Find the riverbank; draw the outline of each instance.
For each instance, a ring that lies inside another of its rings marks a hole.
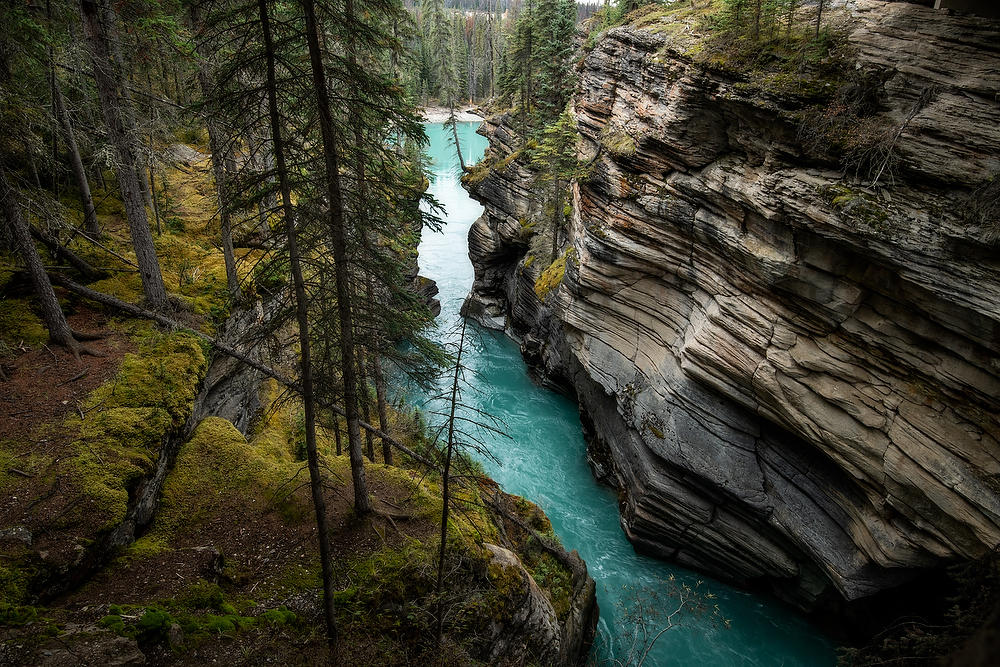
[[[421,108],[420,112],[425,122],[434,123],[442,123],[448,120],[450,113],[450,108],[441,106],[430,106]],[[478,114],[479,108],[474,106],[466,106],[455,110],[456,119],[461,122],[480,122],[484,120],[482,116]]]

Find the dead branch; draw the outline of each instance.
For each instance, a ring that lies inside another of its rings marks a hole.
[[[55,259],[64,259],[83,276],[89,280],[95,280],[106,277],[106,273],[96,268],[63,245],[55,238],[32,224],[30,228],[31,235],[44,244]]]
[[[88,371],[89,370],[85,369],[72,377],[59,383],[57,386],[62,386],[76,381],[82,378],[87,375]]]

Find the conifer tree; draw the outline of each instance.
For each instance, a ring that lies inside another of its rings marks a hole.
[[[551,236],[550,261],[554,261],[558,254],[559,238],[563,224],[566,188],[579,173],[576,150],[577,144],[577,133],[574,119],[570,111],[566,110],[559,116],[557,121],[545,128],[538,146],[533,153],[533,163],[540,171],[540,182],[549,184],[550,190],[548,205],[552,208],[549,229]]]
[[[571,72],[571,60],[574,47],[573,37],[575,32],[576,9],[573,0],[537,0],[537,8],[534,31],[537,35],[537,44],[536,55],[538,61],[536,90],[539,124],[543,126],[555,120],[563,110],[573,89],[574,82]]]
[[[77,336],[69,326],[41,260],[30,233],[29,226],[24,216],[24,205],[17,191],[9,181],[4,169],[0,165],[0,204],[9,230],[13,237],[14,244],[24,263],[36,295],[40,311],[51,341],[68,349],[79,362],[81,353],[97,356],[103,355],[78,342]]]
[[[26,216],[29,206],[24,194],[25,170],[35,171],[30,155],[37,140],[28,121],[39,109],[39,101],[32,99],[33,81],[45,76],[46,65],[51,62],[51,51],[42,56],[41,48],[44,32],[38,21],[27,13],[30,9],[23,7],[8,7],[0,15],[0,84],[0,118],[6,131],[0,135],[0,208],[3,218],[4,239],[20,257],[35,293],[39,310],[51,341],[68,349],[79,362],[81,353],[103,356],[78,342],[83,336],[72,330],[59,303],[32,236],[32,231]],[[38,186],[39,180],[36,173],[31,175]],[[49,196],[39,190],[38,197],[45,198]],[[21,75],[15,80],[14,71],[20,71]]]
[[[341,180],[341,144],[335,130],[323,55],[319,40],[319,25],[312,0],[301,0],[305,16],[305,27],[314,94],[318,111],[325,171],[324,180],[327,198],[327,227],[328,239],[332,248],[339,326],[340,357],[343,364],[342,370],[344,405],[347,423],[348,445],[354,488],[354,510],[357,515],[364,516],[372,512],[373,508],[367,488],[361,443],[357,367],[352,306],[353,296],[350,284],[347,253],[348,234]]]
[[[232,208],[226,200],[227,181],[234,170],[230,141],[224,135],[213,113],[204,114],[208,133],[220,221],[220,235],[226,271],[228,291],[233,299],[239,299],[241,291],[237,272],[232,235],[231,212]],[[196,34],[195,41],[195,51],[198,57],[197,75],[203,98],[207,100],[211,99],[214,82],[208,46],[205,40],[198,40]],[[202,29],[199,5],[195,3],[190,6],[189,13],[192,29],[197,33]]]
[[[115,152],[116,160],[115,166],[145,296],[150,306],[157,310],[165,310],[168,306],[167,292],[163,281],[143,198],[143,179],[136,149],[138,137],[132,112],[127,108],[130,102],[121,87],[124,75],[117,66],[121,59],[115,44],[113,11],[104,0],[80,0],[81,17],[85,34],[90,47],[92,67],[110,144]]]
[[[326,518],[326,507],[316,442],[316,409],[312,377],[311,343],[307,307],[305,283],[300,262],[296,228],[282,134],[282,126],[277,98],[276,56],[268,0],[258,0],[259,16],[266,63],[266,90],[271,133],[281,196],[282,216],[284,220],[290,268],[294,285],[296,317],[299,335],[302,396],[305,413],[306,445],[311,489],[317,524],[324,592],[323,605],[328,641],[334,647],[338,637],[333,605],[333,569]]]

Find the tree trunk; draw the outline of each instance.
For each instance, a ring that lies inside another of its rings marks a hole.
[[[136,177],[139,183],[142,196],[145,207],[151,212],[153,212],[156,220],[158,233],[160,234],[158,213],[155,208],[152,192],[154,167],[151,162],[148,165],[148,181],[146,171],[142,167],[141,161],[137,161],[136,168]],[[149,145],[151,153],[153,148],[152,138],[150,135]],[[136,150],[137,159],[140,151]],[[137,149],[140,144],[136,143]]]
[[[314,89],[317,101],[325,162],[326,182],[329,210],[329,235],[334,256],[337,305],[340,323],[340,344],[343,369],[344,407],[347,414],[348,442],[354,488],[354,509],[357,515],[364,516],[372,512],[373,508],[367,489],[360,434],[352,306],[347,259],[346,230],[343,200],[340,179],[340,153],[336,137],[321,52],[313,0],[301,0],[305,13],[307,38]]]
[[[444,566],[447,538],[447,527],[449,515],[450,485],[450,467],[454,448],[455,424],[462,356],[464,348],[466,321],[463,318],[451,392],[446,453],[444,467],[442,474],[442,493],[443,503],[441,516],[439,554],[436,587],[437,601],[436,638],[439,646],[441,643],[443,632],[443,604],[442,593]]]
[[[334,432],[336,452],[337,456],[340,456],[342,453],[342,444],[340,428],[339,419],[334,416],[334,426],[333,428]]]
[[[230,210],[225,197],[225,189],[227,181],[227,167],[230,160],[227,144],[220,129],[210,114],[206,114],[205,118],[209,137],[210,149],[212,154],[211,159],[215,181],[221,232],[221,238],[227,278],[227,285],[231,298],[237,301],[240,297],[240,286],[235,259],[231,228]],[[197,75],[202,94],[203,101],[207,101],[212,95],[212,79],[209,69],[209,55],[203,41],[196,41],[198,58]],[[201,26],[197,4],[191,4],[190,13],[193,30],[197,32]]]
[[[466,172],[466,166],[461,149],[459,137],[457,131],[457,122],[453,104],[450,108],[450,114],[448,123],[451,127],[453,140],[456,150],[460,165],[460,168],[463,174]]]
[[[355,173],[359,195],[360,210],[356,212],[361,219],[367,215],[364,209],[368,202],[368,192],[364,159],[364,149],[362,125],[356,105],[351,105],[351,123],[354,135]],[[369,357],[375,380],[378,405],[379,425],[381,430],[386,431],[387,421],[385,414],[385,389],[378,352],[380,336],[375,332],[375,352]],[[353,70],[358,67],[356,44],[352,37],[353,31],[349,28],[347,50],[349,68]],[[360,386],[367,387],[364,355],[359,353]],[[365,431],[368,458],[374,462],[374,445],[371,432]],[[366,295],[370,303],[374,303],[372,279],[370,272],[366,278]],[[383,437],[383,462],[390,465],[392,461],[392,451]],[[345,5],[345,14],[348,21],[353,21],[354,15],[353,0],[346,0]],[[367,391],[363,406],[364,421],[371,422]],[[393,72],[395,72],[396,51],[392,50]],[[392,23],[395,37],[396,24]]]
[[[328,642],[334,650],[338,637],[333,604],[333,574],[326,515],[326,507],[316,444],[315,417],[315,403],[310,352],[310,341],[305,286],[299,258],[291,197],[281,132],[281,124],[277,100],[274,44],[272,38],[267,0],[259,0],[258,4],[266,58],[268,109],[282,201],[282,211],[284,219],[296,302],[296,317],[298,326],[301,358],[302,394],[305,412],[306,444],[311,491],[316,517],[324,591],[323,604]]]
[[[376,334],[376,341],[375,345],[376,353],[372,355],[371,360],[372,374],[376,391],[377,410],[379,419],[379,429],[388,433],[389,427],[387,412],[386,389],[385,381],[378,352],[381,342],[381,336]],[[387,465],[393,465],[392,448],[386,439],[382,437],[383,462]],[[372,280],[369,276],[367,283],[367,297],[370,303],[374,303],[374,290]]]
[[[258,202],[258,218],[260,233],[265,241],[270,236],[271,232],[268,220],[271,211],[275,209],[277,202],[274,194],[270,193]],[[274,160],[271,151],[262,149],[259,154],[251,147],[251,158],[254,169],[263,174],[272,174],[274,167]],[[251,136],[262,146],[270,143],[269,132],[266,126],[258,128],[251,128]],[[274,175],[268,175],[266,185],[269,190],[274,186]]]
[[[8,226],[12,234],[15,246],[25,264],[37,297],[42,317],[52,342],[64,346],[72,352],[75,358],[79,361],[81,351],[86,351],[76,340],[62,310],[33,241],[17,192],[8,181],[6,174],[0,166],[0,200]]]
[[[559,179],[553,179],[554,190],[553,195],[553,208],[551,254],[551,261],[555,261],[558,251],[558,238],[562,223],[562,211],[563,207],[562,200],[562,191],[561,184]]]
[[[154,215],[156,228],[156,232],[158,236],[162,234],[161,218],[159,213],[157,197],[155,186],[155,177],[153,165],[150,162],[148,170],[148,183],[151,195],[149,202],[150,209]],[[150,139],[150,147],[152,150],[152,139]]]
[[[146,213],[143,203],[141,181],[135,150],[136,129],[129,113],[122,108],[123,101],[115,75],[111,69],[112,53],[97,3],[93,0],[80,0],[81,16],[86,37],[90,47],[96,84],[110,141],[118,159],[116,167],[120,188],[146,299],[154,309],[166,310],[169,304]]]
[[[84,226],[88,233],[95,238],[100,239],[101,233],[95,208],[88,180],[80,152],[75,137],[75,133],[70,119],[57,81],[54,81],[52,88],[55,110],[66,137],[67,146],[70,152],[72,170],[77,183],[84,215]]]
[[[361,410],[361,417],[367,422],[371,422],[366,365],[365,359],[366,355],[366,348],[360,348],[357,353],[358,367],[359,403]],[[371,432],[365,430],[365,449],[367,457],[371,462],[375,462],[374,449],[374,440]]]
[[[815,33],[816,38],[818,38],[820,32],[822,12],[823,10],[824,0],[819,0],[818,4],[816,24]]]
[[[149,161],[148,168],[148,188],[149,196],[144,190],[144,196],[147,205],[154,215],[157,236],[162,235],[161,217],[159,211],[155,183],[155,176],[152,160]],[[150,156],[153,154],[154,146],[153,135],[151,130],[148,139],[148,144]],[[150,91],[153,91],[152,81],[147,68],[145,76],[147,86]],[[151,106],[150,123],[151,129],[155,119],[155,112]],[[143,180],[143,186],[147,185],[146,180]]]

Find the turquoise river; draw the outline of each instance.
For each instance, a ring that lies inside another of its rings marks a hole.
[[[832,645],[809,624],[773,600],[739,591],[675,566],[636,554],[621,529],[615,493],[595,481],[587,464],[577,405],[567,398],[537,386],[530,379],[516,344],[501,334],[480,330],[464,356],[475,391],[465,394],[466,402],[503,420],[510,438],[497,438],[489,444],[499,463],[483,461],[486,471],[509,492],[524,496],[543,507],[565,547],[579,551],[596,583],[601,616],[592,656],[599,666],[624,659],[631,631],[622,609],[637,591],[669,589],[665,582],[673,578],[673,585],[703,581],[698,590],[711,592],[722,616],[730,621],[728,629],[709,614],[680,616],[680,624],[661,635],[645,665],[710,666],[832,665],[835,661]],[[433,175],[430,191],[443,206],[444,231],[425,231],[419,249],[420,272],[438,283],[442,308],[437,327],[441,339],[454,335],[460,307],[473,282],[473,269],[467,254],[467,236],[470,226],[483,210],[460,186],[457,156],[441,124],[426,124]],[[473,163],[482,158],[487,140],[476,133],[478,123],[460,123],[459,134],[466,162]],[[665,594],[657,600],[665,612],[676,606],[676,600]]]

